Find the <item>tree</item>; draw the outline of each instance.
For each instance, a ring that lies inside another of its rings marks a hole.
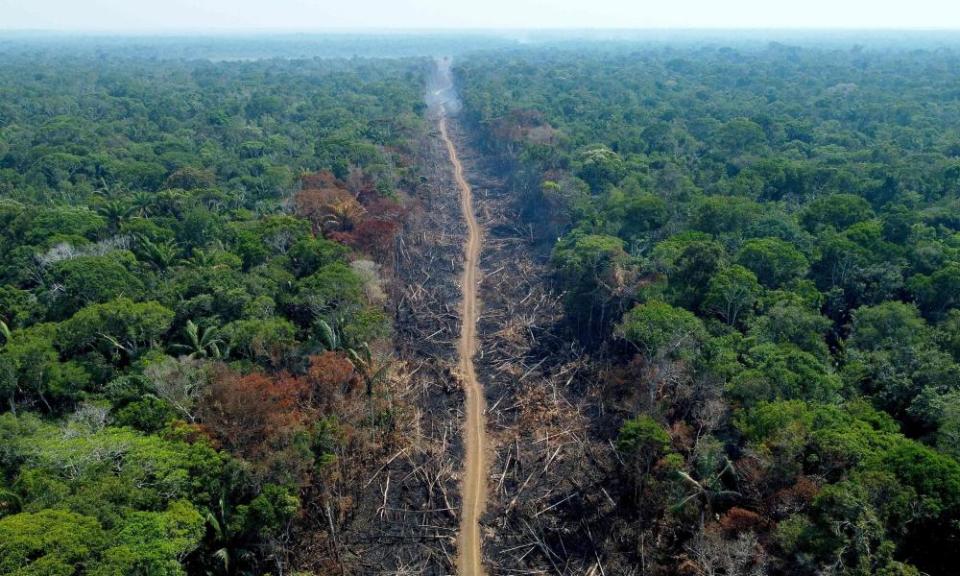
[[[784,285],[800,277],[806,272],[808,264],[807,259],[791,244],[777,238],[760,238],[747,240],[743,245],[737,255],[737,262],[741,265],[755,273],[759,282],[768,288],[776,288]]]
[[[960,306],[960,263],[949,263],[928,276],[919,274],[910,279],[908,286],[926,316],[935,320],[944,318],[951,309]]]
[[[661,198],[649,193],[628,194],[624,199],[622,208],[623,214],[620,235],[628,239],[640,237],[659,229],[665,225],[669,219],[667,203]]]
[[[930,328],[920,315],[915,305],[901,302],[886,302],[876,306],[859,308],[852,313],[852,324],[848,345],[856,350],[867,351],[890,350],[929,345],[933,335]]]
[[[64,353],[77,354],[87,351],[95,351],[108,357],[119,354],[129,359],[135,358],[147,347],[154,346],[169,329],[175,313],[155,302],[136,303],[127,298],[119,298],[106,303],[87,306],[57,327],[58,346]]]
[[[146,237],[140,237],[138,240],[138,249],[142,258],[149,262],[152,266],[161,271],[165,270],[178,261],[180,252],[175,242],[168,240],[164,242],[155,242]]]
[[[293,350],[296,343],[296,327],[288,320],[278,317],[261,319],[238,320],[225,325],[221,332],[230,349],[232,354],[260,362],[267,362],[277,365],[283,362]]]
[[[659,357],[679,357],[691,354],[695,354],[706,338],[706,332],[700,320],[689,311],[658,301],[651,301],[636,306],[627,313],[617,328],[617,334],[635,346],[648,359]]]
[[[338,262],[346,255],[348,249],[340,244],[318,237],[308,237],[299,240],[293,244],[287,254],[290,268],[297,278],[303,278],[311,275],[324,266]]]
[[[340,262],[335,262],[321,267],[311,275],[298,282],[298,292],[296,300],[299,307],[307,313],[305,320],[309,323],[318,318],[329,318],[335,315],[348,315],[361,307],[363,300],[363,282],[360,276],[349,266]]]
[[[291,493],[289,489],[268,483],[262,490],[250,503],[246,508],[246,522],[251,526],[273,536],[280,536],[299,509],[300,502],[297,496]]]
[[[367,205],[366,217],[361,219],[350,233],[342,237],[350,246],[383,262],[389,262],[394,245],[395,238],[405,211],[399,204],[391,199],[381,198]],[[340,237],[335,234],[330,237]]]
[[[620,429],[617,439],[617,448],[635,467],[634,472],[638,478],[650,473],[651,468],[658,460],[669,452],[671,441],[670,436],[663,426],[647,415],[639,415],[624,422]]]
[[[241,375],[229,370],[223,370],[215,375],[204,398],[200,413],[202,420],[226,449],[249,460],[256,461],[270,457],[272,452],[284,449],[292,442],[295,435],[302,430],[310,417],[309,396],[309,386],[305,380],[285,375],[274,378],[262,373]],[[291,462],[291,472],[295,472],[296,466]]]
[[[107,540],[103,531],[96,519],[64,510],[45,509],[34,513],[22,513],[0,518],[0,572],[7,574],[40,574],[52,576],[71,576],[77,573],[77,566],[96,564],[96,557],[106,544]]]
[[[294,198],[294,207],[297,214],[311,222],[315,234],[331,232],[339,232],[351,230],[363,217],[365,210],[355,197],[333,179],[316,183],[323,187],[312,187],[312,182],[306,183],[304,188],[300,190]]]
[[[222,237],[223,220],[221,215],[199,206],[192,206],[185,209],[172,226],[176,233],[176,242],[188,249],[206,246],[212,243],[218,238]],[[165,252],[170,252],[174,245],[161,249]]]
[[[618,183],[625,173],[625,164],[619,155],[604,145],[594,145],[588,147],[581,152],[579,158],[579,168],[576,175],[587,183],[594,193],[601,192],[606,185]]]
[[[307,375],[312,388],[313,402],[327,412],[333,409],[345,398],[349,398],[352,390],[357,387],[359,374],[357,374],[358,366],[350,360],[347,354],[330,350],[309,358],[309,364]]]
[[[310,225],[308,221],[288,216],[281,216],[273,215],[256,221],[231,223],[229,227],[233,238],[232,250],[242,258],[245,270],[263,263],[269,258],[276,255],[286,255],[297,242],[309,236],[310,232]]]
[[[547,179],[538,187],[532,187],[526,191],[521,199],[521,204],[524,216],[538,218],[540,226],[535,230],[544,237],[554,239],[562,235],[571,228],[572,221],[576,220],[579,212],[591,206],[591,198],[589,186],[582,180],[571,175],[556,181]],[[630,209],[620,202],[628,202],[619,191],[612,189],[607,197],[608,211],[611,216],[616,216],[628,226],[624,213]],[[638,226],[642,226],[644,213],[635,221]],[[651,210],[651,216],[655,211]]]
[[[86,207],[63,207],[44,208],[29,212],[24,212],[21,217],[25,220],[24,225],[25,236],[21,240],[27,244],[38,245],[48,242],[51,237],[64,236],[72,236],[93,239],[106,229],[106,223],[103,217]]]
[[[185,556],[199,545],[204,529],[203,517],[187,501],[171,502],[165,512],[134,512],[112,533],[103,529],[96,519],[67,511],[47,509],[34,513],[18,514],[0,519],[0,571],[11,574],[71,575],[80,573],[95,576],[125,576],[131,574],[147,574],[161,576],[182,576],[186,573],[182,565]]]
[[[97,212],[106,219],[109,230],[114,233],[118,231],[122,222],[131,214],[132,208],[126,201],[118,199],[108,199],[101,202],[97,207]]]
[[[884,573],[883,568],[892,560],[890,550],[892,543],[886,539],[885,527],[876,503],[871,501],[871,496],[862,484],[848,481],[824,487],[813,503],[814,526],[810,528],[807,538],[814,540],[824,563],[842,563],[861,573]],[[891,491],[901,489],[894,480],[887,488],[887,497],[897,498],[901,495]]]
[[[62,293],[55,293],[54,305],[61,316],[68,316],[86,305],[102,303],[119,297],[136,298],[142,294],[144,287],[142,281],[128,270],[135,264],[135,257],[127,251],[103,256],[83,256],[63,261],[54,265],[53,276],[62,288]]]
[[[709,233],[713,235],[728,234],[743,234],[752,223],[761,215],[763,208],[760,204],[748,198],[717,196],[709,196],[701,199],[695,206],[691,224],[694,229]]]
[[[44,310],[37,298],[32,292],[19,289],[9,285],[2,285],[0,289],[0,320],[7,331],[34,323],[43,316]],[[9,334],[4,335],[5,330],[0,327],[0,338],[9,338]]]
[[[955,360],[960,360],[960,310],[951,310],[943,321],[938,326],[941,337],[943,349],[951,354]]]
[[[161,512],[135,512],[126,518],[122,526],[111,539],[110,546],[104,550],[98,566],[91,571],[91,576],[124,576],[130,574],[147,574],[161,576],[184,576],[186,572],[182,565],[187,555],[199,547],[205,531],[204,517],[187,501],[173,501]]]
[[[735,326],[751,313],[762,290],[755,274],[749,270],[739,265],[733,265],[721,269],[710,280],[704,303],[704,309],[718,316],[731,326]]]
[[[171,173],[165,180],[164,187],[168,189],[194,190],[213,187],[215,184],[215,175],[210,171],[190,166],[186,166]]]
[[[651,486],[657,486],[657,480],[652,473],[660,460],[671,454],[671,439],[664,427],[649,416],[639,415],[622,423],[617,439],[617,449],[622,455],[622,461],[627,469],[627,476],[633,487],[633,500],[639,506]]]
[[[567,290],[564,299],[565,309],[570,320],[585,341],[591,340],[593,336],[607,329],[614,320],[621,301],[626,295],[630,270],[629,256],[625,253],[623,240],[611,236],[586,234],[576,231],[560,239],[553,251],[552,262],[559,285]]]
[[[896,302],[886,302],[876,306],[859,308],[853,312],[853,321],[848,346],[848,361],[845,371],[846,378],[871,395],[875,403],[903,421],[913,433],[932,433],[938,424],[942,404],[958,387],[960,368],[949,354],[939,349],[935,339],[937,334],[921,317],[915,305]]]
[[[745,367],[735,375],[726,388],[732,398],[743,405],[753,405],[760,402],[795,399],[818,402],[832,402],[838,399],[842,384],[840,378],[834,374],[816,357],[789,344],[762,344],[748,350],[743,359]]]
[[[952,561],[949,554],[944,554],[942,547],[958,537],[957,520],[960,516],[960,463],[917,442],[901,439],[882,457],[883,466],[889,470],[903,486],[910,488],[916,495],[916,500],[925,503],[916,524],[911,525],[905,539],[905,545],[919,552],[915,560],[919,568],[932,572],[948,571]]]
[[[915,211],[904,205],[900,204],[885,208],[882,217],[882,233],[885,240],[892,243],[901,244],[905,244],[912,232],[913,227],[919,220]]]
[[[185,418],[188,422],[193,423],[197,420],[196,405],[205,393],[214,375],[214,367],[210,364],[189,356],[176,359],[164,356],[160,361],[151,362],[144,370],[144,375],[151,384],[156,395],[174,408],[180,416]]]
[[[766,140],[762,127],[747,117],[738,117],[730,120],[721,126],[717,137],[719,145],[729,154],[735,156],[743,153],[756,151]]]
[[[640,415],[627,421],[621,426],[617,440],[617,449],[626,454],[639,454],[648,462],[654,461],[665,453],[670,447],[670,436],[662,426],[650,417],[646,415]]]
[[[749,334],[761,341],[779,344],[791,344],[817,357],[822,361],[828,361],[829,351],[824,336],[832,327],[830,320],[809,307],[795,301],[787,300],[778,300],[762,315],[756,317],[749,327]]]
[[[11,410],[15,410],[18,400],[33,401],[39,400],[47,411],[55,411],[79,397],[90,381],[90,375],[75,361],[62,362],[54,343],[58,327],[52,324],[38,324],[28,328],[11,332],[9,338],[0,350],[0,382]]]
[[[688,309],[696,311],[701,310],[708,288],[710,280],[720,268],[724,253],[723,249],[717,242],[692,240],[684,243],[679,255],[673,262],[673,269],[668,272],[668,280],[671,291],[675,296],[676,303]]]
[[[212,326],[204,328],[197,325],[191,320],[187,320],[184,332],[187,337],[188,343],[175,345],[174,346],[189,352],[189,357],[211,357],[217,359],[221,359],[224,342],[220,337],[218,329]]]
[[[955,391],[946,395],[940,399],[939,418],[937,425],[936,444],[938,449],[944,453],[950,455],[955,459],[960,459],[960,392]]]
[[[837,231],[841,231],[856,223],[868,220],[874,217],[874,213],[868,202],[860,196],[849,194],[833,194],[818,198],[807,205],[800,217],[800,222],[812,233],[824,227],[831,227]]]
[[[768,556],[753,532],[742,533],[732,538],[726,538],[715,529],[708,528],[700,530],[685,548],[693,566],[692,573],[698,576],[763,576],[767,575]],[[681,566],[689,567],[686,563]]]

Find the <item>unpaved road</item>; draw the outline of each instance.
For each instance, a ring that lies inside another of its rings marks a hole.
[[[462,286],[463,297],[461,331],[458,347],[459,363],[459,372],[466,393],[464,431],[465,455],[464,472],[462,484],[462,509],[458,545],[458,571],[461,576],[480,576],[484,574],[479,523],[485,505],[487,472],[486,455],[485,404],[483,389],[477,378],[473,359],[476,349],[476,328],[478,317],[477,286],[482,238],[481,230],[474,213],[471,187],[464,178],[462,166],[455,147],[448,133],[446,113],[439,116],[439,129],[454,170],[455,181],[459,190],[461,209],[468,231],[466,242]]]

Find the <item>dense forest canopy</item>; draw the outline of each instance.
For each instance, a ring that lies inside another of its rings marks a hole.
[[[388,250],[407,195],[419,182],[410,144],[423,129],[424,60],[273,60],[227,63],[129,58],[118,52],[94,58],[53,52],[43,56],[6,54],[0,67],[0,383],[0,572],[7,574],[226,574],[278,572],[290,563],[291,522],[302,517],[301,497],[354,483],[337,461],[348,453],[367,454],[385,446],[390,417],[374,399],[385,339],[389,333],[379,260]]]
[[[528,215],[552,250],[554,284],[564,294],[569,334],[618,364],[603,393],[620,401],[622,467],[610,481],[627,505],[619,507],[620,552],[666,573],[899,574],[949,574],[955,565],[960,515],[960,468],[956,443],[960,409],[960,291],[959,221],[960,197],[960,56],[954,50],[820,49],[773,43],[763,48],[671,47],[608,50],[520,49],[465,58],[456,67],[466,115],[486,151],[495,156]],[[644,554],[633,545],[638,537],[659,542]]]

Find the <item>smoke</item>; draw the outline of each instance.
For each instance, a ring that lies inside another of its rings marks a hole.
[[[458,114],[461,109],[461,104],[453,82],[452,67],[452,59],[448,56],[436,58],[434,69],[428,80],[425,100],[431,112],[437,114],[444,114],[450,116]]]

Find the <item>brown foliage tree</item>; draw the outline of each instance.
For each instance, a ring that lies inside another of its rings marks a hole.
[[[330,232],[350,231],[363,215],[364,209],[360,204],[348,191],[338,188],[304,188],[294,196],[294,208],[297,215],[307,219],[311,222],[315,234]]]
[[[324,412],[330,411],[362,389],[362,382],[352,363],[340,353],[329,351],[309,358],[309,366],[307,373],[313,403]]]
[[[335,176],[332,172],[328,171],[318,171],[320,172],[308,173],[301,176],[301,187],[304,189],[343,188],[343,184]]]
[[[255,461],[272,451],[283,447],[309,420],[313,410],[309,403],[309,385],[305,380],[284,374],[273,377],[258,372],[242,375],[228,369],[223,369],[215,376],[209,389],[202,408],[202,421],[224,448],[248,460]]]
[[[721,516],[719,523],[721,528],[728,537],[737,535],[744,532],[752,531],[764,526],[765,522],[759,514],[739,507],[733,507]]]

